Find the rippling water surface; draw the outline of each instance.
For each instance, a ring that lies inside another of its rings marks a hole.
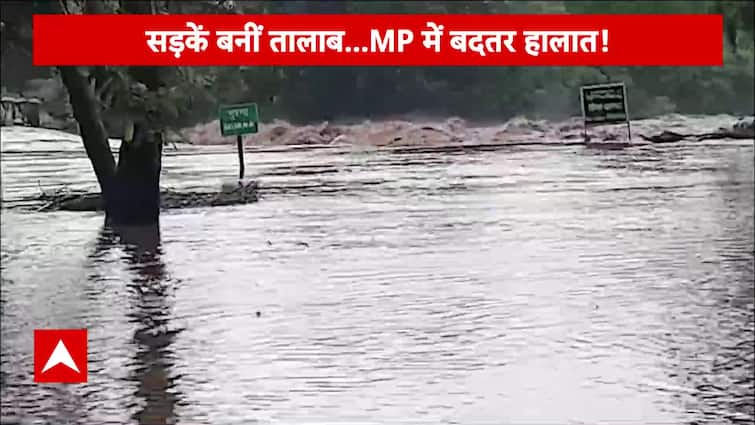
[[[142,229],[138,237],[160,244],[160,254],[150,255],[115,240],[96,213],[36,213],[2,210],[2,419],[8,423],[143,424],[359,423],[558,424],[620,424],[753,423],[753,378],[753,142],[714,141],[602,150],[582,147],[526,147],[456,153],[402,153],[341,147],[281,152],[247,151],[247,171],[262,183],[262,200],[251,205],[165,212],[158,229]],[[44,141],[44,134],[3,128],[2,200],[10,201],[67,183],[73,188],[94,187],[94,179],[78,142]],[[89,383],[83,386],[32,384],[32,329],[82,327],[89,328]],[[213,189],[237,172],[233,148],[182,148],[164,158],[164,184],[172,187]]]

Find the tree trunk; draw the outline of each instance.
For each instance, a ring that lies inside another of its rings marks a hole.
[[[162,148],[163,142],[159,119],[146,112],[144,118],[134,123],[132,141],[127,141],[125,137],[120,145],[118,164],[115,177],[114,191],[111,195],[111,207],[107,211],[108,219],[113,223],[129,225],[146,225],[159,222],[160,202],[160,183]],[[150,91],[156,91],[161,85],[161,69],[154,67],[128,67],[128,73],[133,80],[145,84]],[[124,12],[132,14],[154,14],[154,2],[147,0],[120,0],[121,7]]]
[[[135,124],[133,141],[122,140],[120,147],[117,168],[110,148],[106,131],[100,115],[99,103],[87,79],[78,67],[60,67],[62,79],[68,91],[75,118],[79,125],[82,140],[100,186],[107,219],[111,223],[129,225],[141,225],[159,222],[160,200],[160,179],[162,146],[161,133],[153,131],[144,123]]]
[[[145,123],[135,123],[133,141],[122,140],[119,152],[118,166],[116,171],[113,188],[109,196],[110,207],[106,211],[108,219],[111,223],[131,225],[145,225],[159,222],[160,202],[160,178],[161,170],[162,138],[159,132],[151,131]]]
[[[115,225],[146,225],[158,223],[160,207],[160,182],[162,142],[159,118],[148,116],[145,105],[144,117],[135,125],[132,140],[123,139],[120,147],[117,167],[110,147],[108,136],[102,117],[100,102],[93,86],[82,67],[59,67],[63,82],[68,92],[74,116],[79,125],[80,133],[87,155],[92,165],[101,190],[107,221]],[[160,85],[161,74],[158,68],[150,67],[129,68],[132,78],[145,84],[151,90],[156,90]],[[121,0],[122,10],[128,13],[152,13],[152,2],[143,0]],[[62,13],[62,3],[58,1],[43,0],[34,2],[37,13]],[[84,3],[84,13],[107,13],[102,0],[91,0]]]
[[[100,116],[99,103],[87,78],[79,67],[59,67],[63,82],[68,92],[74,116],[79,125],[79,130],[87,155],[91,162],[107,206],[107,197],[115,170],[115,162],[109,145],[108,136]]]

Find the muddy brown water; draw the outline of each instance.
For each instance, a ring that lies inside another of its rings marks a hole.
[[[753,149],[752,141],[708,141],[602,150],[575,146],[535,146],[460,152],[410,152],[342,147],[247,152],[247,172],[263,185],[262,200],[251,205],[170,211],[161,216],[159,256],[138,255],[102,230],[103,217],[95,213],[35,213],[12,209],[2,210],[2,423],[57,424],[447,423],[464,424],[702,424],[752,423],[754,418]],[[44,187],[92,188],[95,182],[79,144],[25,129],[3,128],[2,185],[5,206]],[[32,329],[82,327],[89,329],[89,382],[85,385],[35,385],[32,381]],[[233,147],[218,146],[167,152],[163,183],[174,188],[214,188],[237,173]]]

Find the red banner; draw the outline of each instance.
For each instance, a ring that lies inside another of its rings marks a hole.
[[[412,66],[498,66],[537,65],[676,66],[723,65],[723,18],[719,15],[35,15],[33,23],[33,63],[39,66],[72,65],[162,65],[169,66],[248,65],[360,66],[373,65]]]

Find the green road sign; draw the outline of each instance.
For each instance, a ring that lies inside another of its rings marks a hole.
[[[246,134],[258,133],[258,123],[259,121],[257,103],[247,103],[249,104],[225,105],[221,106],[219,110],[219,116],[222,136],[240,136]]]

